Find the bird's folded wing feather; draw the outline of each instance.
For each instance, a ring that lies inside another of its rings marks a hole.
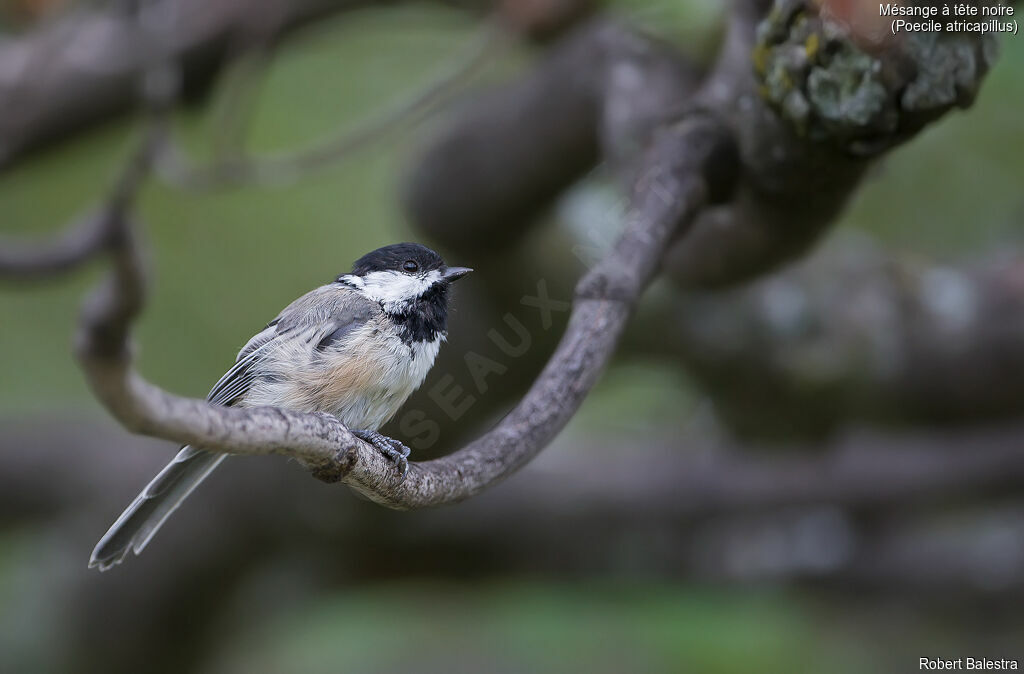
[[[240,351],[233,367],[226,372],[210,391],[206,399],[216,404],[229,406],[242,399],[260,373],[260,363],[272,356],[288,337],[315,343],[320,351],[340,341],[348,334],[364,324],[380,311],[377,305],[349,289],[332,285],[321,287],[295,300],[261,331],[252,337]]]

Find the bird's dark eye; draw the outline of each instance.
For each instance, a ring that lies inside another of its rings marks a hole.
[[[418,263],[412,260],[407,260],[403,265],[403,270],[410,273],[418,271],[419,267]]]

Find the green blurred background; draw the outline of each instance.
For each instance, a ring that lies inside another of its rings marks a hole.
[[[592,578],[521,572],[458,579],[420,575],[412,558],[404,578],[357,578],[261,614],[265,619],[251,621],[244,601],[224,616],[207,672],[536,672],[845,672],[914,671],[920,655],[965,654],[980,644],[1024,644],[1024,630],[1010,619],[995,626],[975,613],[943,609],[941,600],[922,611],[836,591],[788,586],[699,584],[670,575],[622,573]],[[140,208],[155,269],[149,305],[137,329],[141,372],[173,392],[203,396],[250,334],[296,295],[329,279],[367,249],[412,236],[404,223],[394,191],[422,129],[401,132],[291,186],[237,189],[200,196],[153,184],[145,190]],[[964,258],[1017,238],[1023,215],[1024,144],[1019,105],[1024,99],[1024,40],[1004,37],[1000,59],[971,111],[952,115],[894,154],[873,174],[842,221],[842,228],[866,230],[895,249],[923,257]],[[336,129],[341,119],[357,123],[429,78],[473,36],[478,24],[461,12],[423,5],[365,11],[319,22],[285,45],[274,60],[252,127],[253,147],[263,152],[300,146]],[[64,419],[106,419],[71,358],[70,344],[80,297],[102,270],[97,265],[71,278],[37,286],[0,285],[0,425],[57,413]],[[95,202],[138,136],[135,121],[121,120],[32,156],[0,178],[3,234],[45,234]],[[39,599],[49,579],[32,568],[51,547],[43,524],[24,523],[0,534],[0,671],[59,671],[60,598]],[[625,436],[652,425],[669,434],[680,430],[694,398],[684,376],[634,362],[615,365],[551,452],[570,451],[598,435]],[[713,48],[721,14],[718,2],[622,0],[616,8],[699,54]],[[180,113],[175,124],[199,157],[208,140],[208,108]],[[492,65],[484,78],[499,79],[527,67],[534,56],[523,49]],[[107,521],[88,521],[81,524],[99,536]]]

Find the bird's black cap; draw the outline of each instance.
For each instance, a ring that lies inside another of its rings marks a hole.
[[[424,272],[444,268],[445,263],[439,254],[427,247],[420,244],[407,242],[385,246],[364,255],[355,262],[352,269],[352,274],[362,276],[374,271]],[[415,269],[407,263],[414,263]]]

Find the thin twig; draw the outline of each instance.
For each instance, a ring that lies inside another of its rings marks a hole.
[[[260,90],[265,82],[267,69],[271,61],[271,47],[265,43],[259,43],[238,56],[235,62],[227,71],[221,104],[215,107],[211,122],[213,131],[211,142],[214,165],[230,165],[244,161],[246,144],[256,111]]]
[[[507,34],[493,20],[438,76],[411,96],[374,115],[364,124],[318,141],[305,149],[260,157],[245,156],[244,148],[236,147],[232,154],[219,153],[211,164],[201,165],[191,162],[169,128],[165,129],[163,142],[156,166],[156,172],[163,181],[182,189],[198,191],[212,190],[245,184],[278,185],[292,183],[315,171],[344,160],[354,152],[380,141],[399,128],[408,129],[420,122],[447,100],[508,44]],[[238,114],[240,106],[229,102],[226,107]],[[235,87],[236,94],[246,87]]]

